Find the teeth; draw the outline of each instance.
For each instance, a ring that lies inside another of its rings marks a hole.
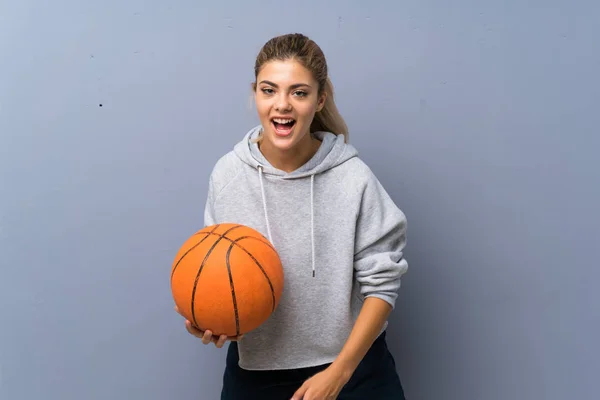
[[[290,123],[294,121],[293,119],[281,119],[275,118],[277,119],[273,119],[273,121],[279,124],[285,124]]]

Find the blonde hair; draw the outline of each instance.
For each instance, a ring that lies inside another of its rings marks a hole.
[[[349,138],[348,128],[335,103],[333,85],[328,75],[328,68],[324,54],[319,46],[305,35],[295,33],[275,37],[266,42],[257,56],[254,69],[256,79],[261,69],[267,62],[275,60],[281,61],[296,60],[312,73],[319,86],[318,95],[326,94],[325,104],[321,110],[316,113],[310,127],[310,133],[321,131],[327,131],[339,135],[344,135],[346,143]],[[256,80],[253,84],[253,90],[256,90]]]

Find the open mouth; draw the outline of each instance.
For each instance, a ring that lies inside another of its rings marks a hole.
[[[296,122],[294,119],[285,119],[275,118],[271,120],[274,127],[276,133],[283,136],[286,136],[290,134]]]

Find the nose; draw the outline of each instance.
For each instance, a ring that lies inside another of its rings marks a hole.
[[[276,111],[290,111],[291,109],[291,104],[288,99],[286,94],[282,93],[278,98],[276,103],[275,106]]]

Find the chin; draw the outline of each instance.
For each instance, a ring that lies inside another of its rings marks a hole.
[[[271,134],[267,134],[264,139],[269,142],[272,147],[282,151],[286,151],[291,149],[297,144],[293,137],[284,137],[284,138]]]
[[[264,135],[264,139],[269,141],[269,142],[273,147],[283,151],[289,150],[296,146],[301,139],[297,135],[297,127],[295,126],[289,134],[285,135],[281,135],[276,133],[275,129],[270,125],[269,128],[265,129]]]

